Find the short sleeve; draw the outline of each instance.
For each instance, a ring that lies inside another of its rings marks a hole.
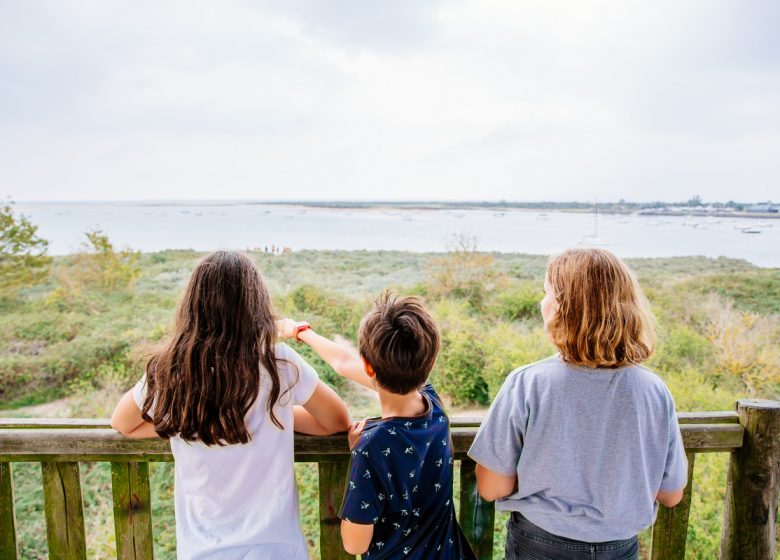
[[[358,448],[353,452],[344,500],[339,515],[341,519],[360,524],[375,524],[381,515],[388,498],[382,485],[378,475],[370,462],[367,450]]]
[[[490,470],[502,475],[509,476],[515,475],[523,446],[525,424],[521,376],[522,372],[510,374],[492,404],[480,427],[474,440],[468,452],[468,456],[476,462]]]
[[[135,402],[139,409],[143,409],[143,405],[146,398],[147,392],[146,375],[144,375],[136,384],[133,388],[132,392],[133,398]]]
[[[678,490],[686,486],[687,478],[688,465],[673,399],[667,389],[667,413],[669,416],[669,442],[665,464],[664,472],[659,490],[666,491]]]
[[[308,402],[317,386],[319,379],[317,372],[294,350],[289,346],[285,344],[280,344],[277,353],[277,357],[289,363],[282,365],[287,368],[289,382],[291,386],[292,403],[295,405],[302,405]]]

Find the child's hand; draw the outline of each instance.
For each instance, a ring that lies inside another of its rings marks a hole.
[[[357,444],[359,440],[366,423],[365,419],[361,421],[356,421],[351,424],[348,430],[348,437],[349,447],[351,451]]]
[[[284,339],[298,339],[298,333],[305,328],[309,328],[310,324],[307,322],[301,322],[288,318],[283,318],[277,321],[277,329],[279,338]]]

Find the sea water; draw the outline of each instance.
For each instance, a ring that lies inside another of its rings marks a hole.
[[[274,248],[329,250],[397,250],[423,252],[448,251],[456,238],[475,240],[478,250],[550,255],[570,247],[599,245],[622,257],[719,256],[744,259],[761,267],[780,267],[780,220],[622,215],[520,210],[412,210],[377,207],[369,209],[338,209],[241,203],[102,203],[17,203],[16,210],[28,216],[39,228],[39,234],[50,241],[50,254],[66,254],[80,250],[87,229],[100,228],[118,248],[128,247],[146,252],[168,249],[190,249],[206,251],[222,248],[270,250]],[[761,233],[743,233],[747,226]]]

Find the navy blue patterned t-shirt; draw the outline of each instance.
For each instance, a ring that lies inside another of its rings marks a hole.
[[[403,558],[409,560],[451,559],[456,560],[473,559],[474,555],[455,518],[453,498],[453,453],[448,420],[437,394],[429,383],[420,391],[427,403],[427,410],[423,415],[409,418],[393,418],[370,420],[366,423],[360,439],[352,452],[349,477],[340,517],[354,523],[375,525],[371,544],[362,558],[372,560]]]

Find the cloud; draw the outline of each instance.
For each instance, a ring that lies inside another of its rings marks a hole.
[[[746,5],[721,0],[686,3],[601,0],[589,3],[474,0],[439,2],[350,1],[337,3],[295,0],[253,3],[235,0],[218,3],[156,2],[0,3],[0,185],[16,199],[175,198],[303,198],[684,199],[697,193],[706,199],[767,199],[776,192],[780,171],[775,152],[780,139],[780,45],[772,32],[780,7],[769,0]]]

